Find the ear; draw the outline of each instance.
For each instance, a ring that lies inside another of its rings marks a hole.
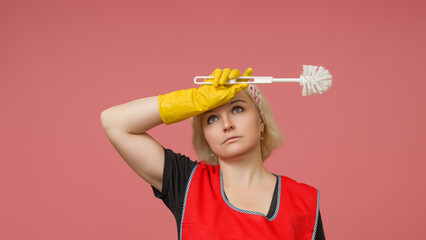
[[[263,132],[265,129],[265,122],[261,119],[260,125],[261,124],[262,125],[261,128]]]

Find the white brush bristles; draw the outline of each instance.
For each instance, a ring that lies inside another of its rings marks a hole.
[[[303,65],[303,72],[300,76],[300,85],[303,86],[302,94],[303,96],[321,94],[326,91],[331,87],[332,83],[332,76],[327,69],[321,66]]]

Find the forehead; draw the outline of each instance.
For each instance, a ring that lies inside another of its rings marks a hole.
[[[253,106],[254,108],[254,103],[249,95],[245,90],[242,90],[236,94],[228,103],[221,106],[216,109],[223,108],[227,106],[233,105],[234,102],[239,102],[244,101],[246,105]],[[241,100],[242,101],[237,101],[239,100]]]
[[[256,104],[252,98],[247,91],[243,90],[242,90],[233,97],[230,102],[237,100],[244,100],[248,106],[257,108]]]
[[[243,90],[238,93],[227,103],[223,105],[211,110],[206,112],[206,113],[219,111],[231,105],[232,105],[232,103],[238,100],[240,100],[244,101],[247,105],[255,107],[254,104],[254,103],[248,93],[244,90]]]
[[[246,100],[250,100],[250,96],[248,94],[245,90],[243,90],[241,91],[234,96],[231,100],[232,101],[238,99]]]

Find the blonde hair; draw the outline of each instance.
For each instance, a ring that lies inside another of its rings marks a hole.
[[[255,105],[261,119],[263,119],[265,125],[264,130],[263,140],[261,142],[259,138],[261,144],[261,148],[262,162],[263,162],[269,157],[273,150],[281,146],[284,138],[276,124],[269,104],[266,100],[263,95],[260,91],[254,84],[250,84],[253,88],[257,90],[256,96],[254,96],[254,93],[247,88],[244,90],[248,94]],[[192,142],[200,161],[208,162],[213,165],[219,164],[217,155],[211,155],[211,150],[204,136],[203,131],[201,125],[202,113],[191,118],[191,124],[193,129],[193,133]],[[257,98],[260,98],[260,101],[256,101]]]

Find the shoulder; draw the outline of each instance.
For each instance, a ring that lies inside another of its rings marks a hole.
[[[282,182],[286,184],[290,187],[298,188],[303,189],[317,190],[316,189],[316,188],[310,185],[305,183],[299,182],[292,178],[286,176],[280,175]]]
[[[219,165],[213,165],[208,162],[200,161],[195,164],[195,165],[192,172],[191,171],[191,175],[190,179],[197,178],[197,179],[202,178],[209,179],[209,181],[213,181],[221,176],[220,175]]]
[[[319,190],[318,190],[314,187],[305,183],[299,182],[289,177],[285,176],[281,176],[282,186],[282,188],[286,195],[296,199],[301,199],[310,200],[315,202],[318,200],[319,196]]]

